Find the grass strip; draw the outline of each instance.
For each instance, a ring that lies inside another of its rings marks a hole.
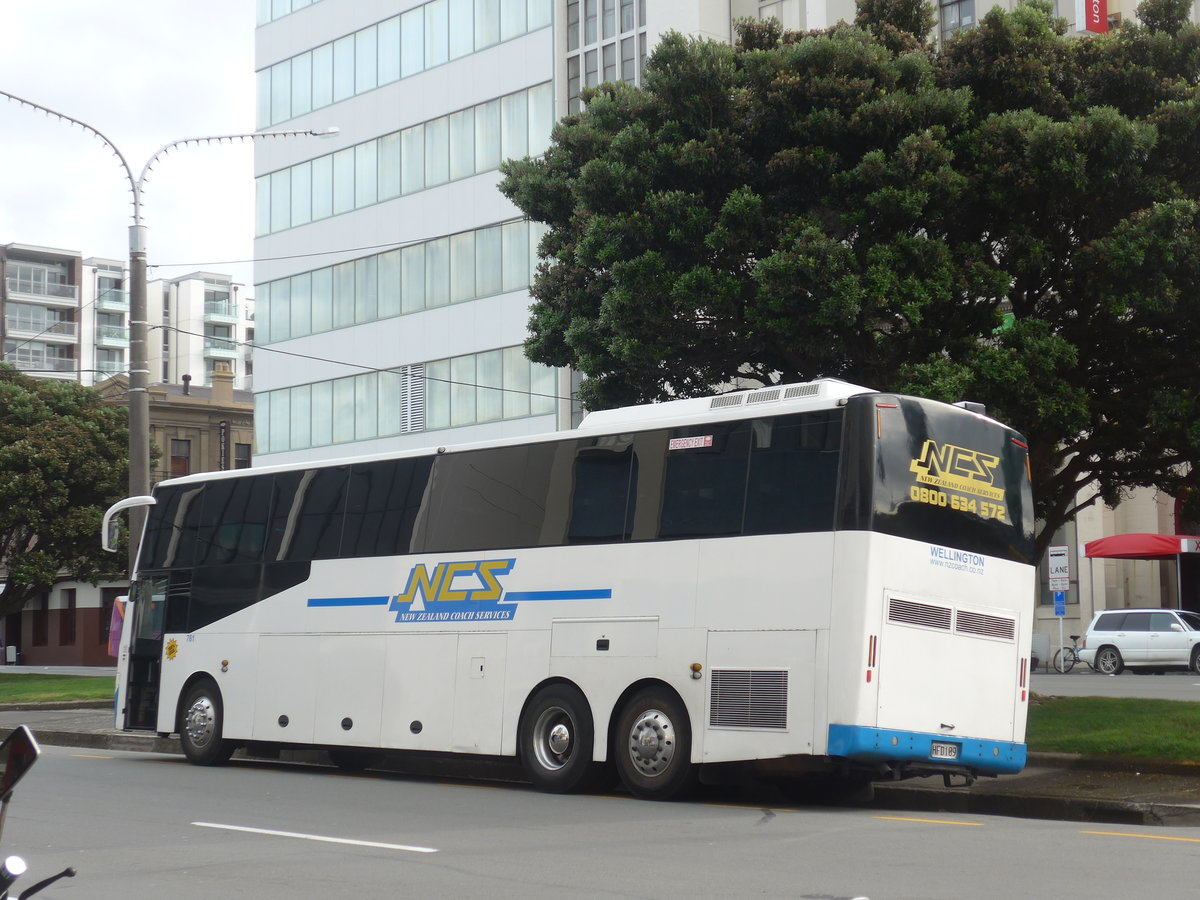
[[[1045,697],[1035,695],[1029,709],[1027,743],[1030,751],[1075,753],[1096,756],[1107,756],[1187,762],[1200,761],[1200,703],[1139,698]]]
[[[21,674],[0,674],[0,703],[58,702],[111,699],[114,693],[115,680],[114,676],[88,676]]]

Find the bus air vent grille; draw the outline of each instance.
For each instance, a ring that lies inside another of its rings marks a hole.
[[[966,611],[959,609],[956,616],[956,632],[998,638],[1011,641],[1015,639],[1015,621],[1009,618],[975,612]]]
[[[713,397],[710,403],[710,409],[714,409],[725,408],[743,405],[746,395],[743,393],[732,393]]]
[[[818,396],[821,391],[821,385],[818,383],[811,383],[797,385],[786,388],[783,399],[788,400],[804,397],[811,397]]]
[[[787,730],[788,670],[712,669],[710,677],[710,711],[709,726],[716,728],[737,728]]]
[[[951,629],[952,613],[950,608],[894,598],[891,598],[889,604],[889,621],[932,628],[949,631]]]
[[[747,398],[747,404],[755,404],[773,401],[777,401],[780,397],[782,389],[776,388],[771,389],[767,389],[755,391],[749,394]]]

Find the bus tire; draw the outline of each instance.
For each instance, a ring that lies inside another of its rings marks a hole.
[[[586,789],[592,785],[599,768],[593,761],[594,729],[591,713],[586,700],[578,689],[566,684],[552,684],[541,689],[532,698],[523,714],[519,728],[519,755],[523,770],[535,788],[548,793],[569,793]]]
[[[223,738],[223,704],[219,689],[211,679],[205,678],[196,682],[187,693],[181,708],[179,730],[181,747],[186,758],[194,765],[209,766],[221,765],[228,761],[235,748],[234,744]]]
[[[674,693],[663,688],[650,687],[637,693],[624,706],[616,727],[613,753],[617,770],[623,784],[636,797],[653,800],[667,800],[678,796],[692,785],[695,773],[690,759],[691,741],[690,726],[686,710]]]

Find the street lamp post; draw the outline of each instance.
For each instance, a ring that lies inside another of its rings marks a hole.
[[[340,132],[335,128],[218,135],[184,138],[166,144],[151,155],[136,178],[125,157],[111,140],[95,128],[77,119],[30,100],[0,90],[0,96],[79,127],[102,141],[119,160],[129,184],[133,201],[133,223],[129,228],[130,296],[130,348],[128,402],[129,408],[129,497],[144,496],[150,493],[150,451],[148,333],[146,227],[141,219],[142,195],[146,179],[156,162],[173,149],[183,146],[297,137],[332,137]],[[135,506],[129,509],[129,576],[133,578],[139,541],[147,507]]]

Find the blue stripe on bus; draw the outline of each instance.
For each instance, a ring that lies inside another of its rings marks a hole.
[[[1026,766],[1027,748],[1024,743],[983,740],[954,736],[873,728],[869,727],[830,724],[828,734],[828,755],[863,761],[887,761],[937,763],[962,766],[987,774],[1011,774],[1019,772]],[[958,745],[958,753],[955,759],[934,758],[931,747],[936,742]]]
[[[348,607],[371,606],[385,606],[391,601],[389,596],[381,597],[360,597],[338,598],[310,598],[307,602],[307,607]]]
[[[520,592],[508,592],[502,597],[502,602],[536,601],[611,599],[613,592],[609,589],[597,589],[593,590],[571,590]]]

